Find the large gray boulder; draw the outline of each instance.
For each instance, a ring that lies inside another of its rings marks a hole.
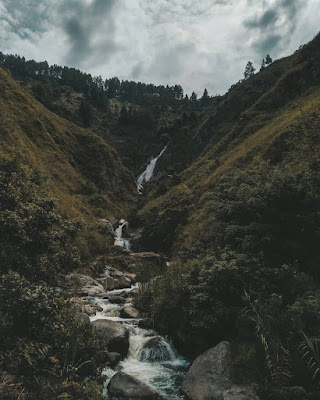
[[[232,386],[230,390],[229,388],[223,395],[223,400],[257,400],[258,398],[254,389],[252,386]]]
[[[81,296],[93,296],[105,292],[104,287],[97,281],[90,276],[74,273],[73,273],[66,276],[67,287],[72,291],[77,292]]]
[[[151,400],[159,398],[157,392],[142,382],[135,378],[123,372],[117,372],[111,379],[108,385],[108,392],[111,398],[113,397],[120,398],[149,399]]]
[[[135,308],[131,306],[126,306],[121,310],[120,315],[121,318],[130,318],[135,319],[140,318],[140,311]]]
[[[129,332],[121,323],[113,321],[103,319],[99,319],[92,322],[93,326],[95,326],[99,332],[107,337],[108,343],[108,348],[109,352],[116,352],[120,354],[123,358],[127,356],[129,345]]]
[[[124,272],[121,271],[115,268],[107,265],[105,270],[97,280],[104,286],[105,290],[109,290],[126,288],[130,288],[133,282],[135,282],[135,274]]]
[[[231,344],[225,341],[220,343],[216,346],[208,350],[196,358],[189,370],[181,388],[182,393],[192,400],[259,400],[254,390],[251,386],[238,386],[232,381],[231,374]]]

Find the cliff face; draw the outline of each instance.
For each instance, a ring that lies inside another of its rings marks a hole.
[[[123,165],[116,151],[102,139],[90,131],[79,127],[49,111],[33,97],[25,87],[12,79],[8,71],[0,68],[0,117],[2,122],[0,127],[1,141],[1,149],[0,156],[2,160],[17,158],[30,169],[36,170],[41,174],[43,187],[48,190],[50,194],[57,198],[58,206],[63,213],[70,217],[81,216],[86,217],[103,216],[109,213],[126,213],[135,200],[135,187],[133,175]]]

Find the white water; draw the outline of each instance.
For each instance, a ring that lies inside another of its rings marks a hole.
[[[114,245],[123,247],[127,249],[128,250],[130,250],[130,243],[129,239],[125,238],[122,237],[123,232],[122,231],[124,226],[128,225],[128,223],[129,222],[125,221],[123,223],[119,225],[119,227],[115,229],[115,234],[114,236],[115,240]]]
[[[157,334],[154,330],[138,328],[139,319],[128,319],[119,317],[122,308],[131,304],[132,299],[128,298],[126,304],[122,305],[110,303],[108,299],[95,298],[95,303],[101,307],[103,311],[97,312],[95,316],[90,317],[91,321],[99,319],[106,319],[120,322],[125,325],[129,332],[129,348],[128,357],[119,363],[115,370],[108,368],[104,372],[106,376],[106,386],[113,375],[120,370],[140,380],[156,390],[164,399],[178,399],[179,389],[182,383],[188,363],[179,355],[167,339]],[[106,293],[113,296],[122,292],[129,292],[138,287],[138,283],[129,289],[121,289],[109,291]],[[89,303],[92,304],[92,297]]]
[[[137,179],[137,189],[140,194],[143,188],[143,184],[149,181],[153,176],[154,171],[156,164],[158,160],[164,152],[166,149],[166,145],[164,148],[157,157],[153,158],[147,166],[145,170]]]

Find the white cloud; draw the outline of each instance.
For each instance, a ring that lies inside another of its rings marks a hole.
[[[249,0],[157,0],[150,1],[140,0],[60,0],[53,2],[46,0],[3,0],[0,4],[0,47],[3,52],[15,53],[39,60],[46,59],[49,63],[66,64],[82,69],[95,75],[101,75],[105,78],[115,76],[121,79],[131,79],[158,84],[181,84],[188,94],[194,89],[200,96],[206,86],[210,94],[223,93],[234,83],[241,78],[246,62],[251,59],[258,68],[265,51],[270,51],[273,58],[278,58],[291,53],[302,44],[312,39],[318,32],[318,0],[307,0],[303,3],[299,0],[264,0],[260,2]]]

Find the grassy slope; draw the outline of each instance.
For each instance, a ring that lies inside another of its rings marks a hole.
[[[44,187],[57,199],[60,210],[69,217],[85,217],[113,215],[126,213],[132,206],[135,199],[135,190],[133,177],[129,171],[124,168],[116,151],[100,138],[90,131],[80,128],[49,111],[31,96],[28,91],[12,79],[9,73],[0,68],[0,118],[2,122],[0,128],[0,139],[1,143],[0,158],[3,159],[16,157],[29,167],[38,170],[41,174]]]
[[[210,191],[214,191],[217,180],[235,167],[244,171],[255,169],[263,160],[272,163],[276,154],[283,161],[283,146],[288,133],[301,117],[303,112],[311,112],[320,106],[320,54],[319,50],[320,36],[317,36],[311,43],[289,58],[277,62],[244,83],[220,104],[218,110],[216,107],[206,114],[196,133],[194,138],[206,129],[209,144],[205,153],[181,174],[178,185],[174,186],[164,195],[151,199],[141,211],[140,216],[147,223],[153,221],[150,230],[146,230],[146,237],[152,238],[149,243],[155,242],[154,249],[166,250],[174,243],[176,249],[183,247],[187,248],[193,244],[206,239],[206,229],[213,221],[207,202]],[[229,121],[218,123],[220,119],[219,112],[224,114],[225,102],[239,103],[239,111],[243,108],[244,101],[243,94],[250,91],[258,82],[263,82],[265,74],[273,75],[272,67],[282,72],[282,76],[261,96],[232,122],[233,116],[229,116]],[[320,151],[320,146],[310,149],[308,158],[297,149],[284,160],[285,168],[300,168],[316,160]]]

